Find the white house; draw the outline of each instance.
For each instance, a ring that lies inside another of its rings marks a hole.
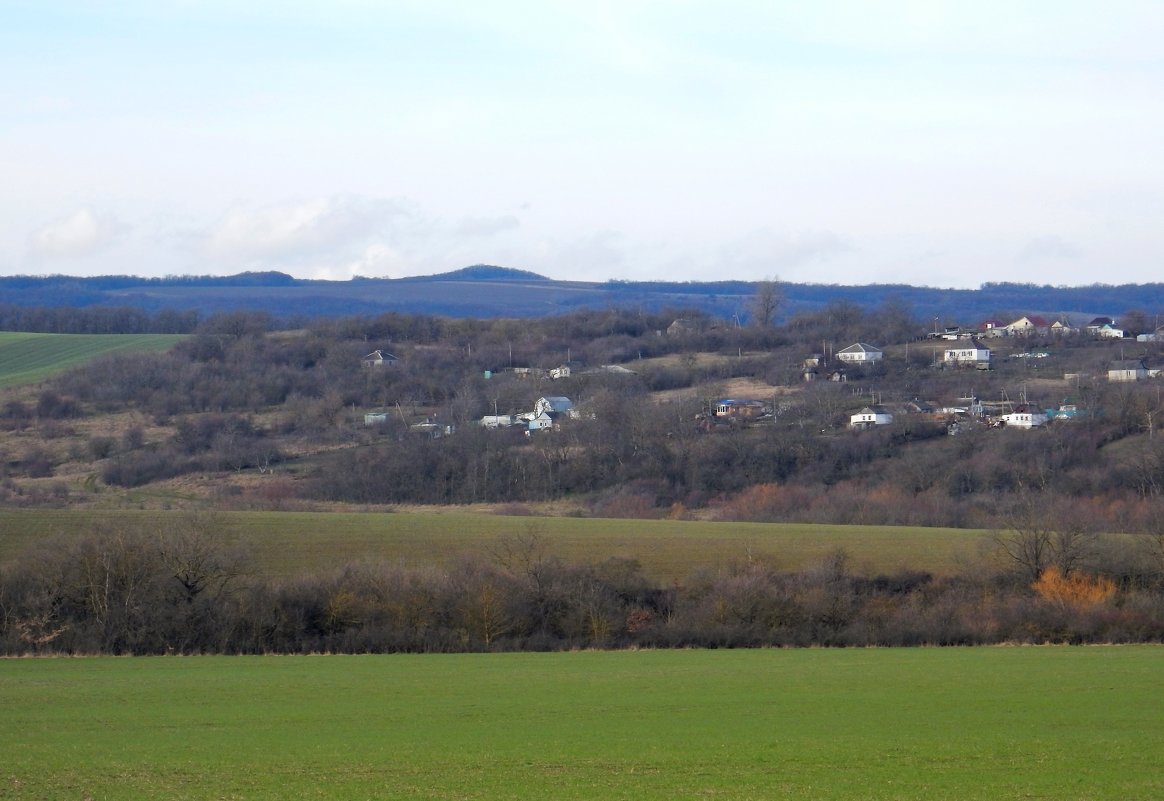
[[[891,424],[894,420],[893,416],[885,407],[878,405],[866,407],[851,416],[850,421],[850,427],[854,429],[864,429],[871,428],[878,425],[884,425]]]
[[[511,415],[484,415],[479,423],[483,427],[489,429],[508,427],[515,424],[515,418]]]
[[[1044,413],[1030,410],[1025,411],[1017,411],[1003,415],[1001,418],[1007,427],[1012,427],[1026,429],[1030,429],[1043,426],[1047,421],[1047,417]]]
[[[552,416],[548,413],[542,412],[534,416],[528,423],[527,433],[529,432],[545,430],[552,430],[555,425],[555,419],[556,415]]]
[[[837,352],[836,357],[842,361],[854,363],[869,363],[878,361],[883,358],[883,354],[882,350],[872,345],[858,342]]]
[[[1149,377],[1149,372],[1142,360],[1138,359],[1114,361],[1108,371],[1108,381],[1113,382],[1122,382],[1143,380]]]
[[[967,345],[948,348],[944,353],[944,362],[945,366],[974,365],[990,362],[991,351],[975,340],[971,340]]]

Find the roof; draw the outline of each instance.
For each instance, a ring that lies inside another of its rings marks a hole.
[[[1041,328],[1050,327],[1050,322],[1044,317],[1037,315],[1026,315],[1009,324],[1011,326],[1015,326],[1025,321],[1031,326]]]
[[[1120,360],[1114,361],[1109,369],[1112,370],[1143,370],[1147,369],[1142,359],[1132,359],[1130,360]]]
[[[863,408],[856,414],[864,414],[868,413],[880,415],[890,415],[891,413],[885,406],[879,405],[872,405]]]
[[[550,407],[550,411],[557,412],[563,412],[568,411],[573,408],[573,403],[568,397],[560,396],[546,396],[541,399]]]
[[[1115,325],[1115,321],[1112,317],[1100,316],[1102,317],[1097,317],[1091,320],[1088,326],[1095,327],[1102,327],[1106,325]]]
[[[841,350],[838,353],[882,352],[881,348],[865,343],[858,342]]]
[[[394,361],[398,361],[398,358],[391,354],[378,349],[363,357],[363,361],[375,360]]]

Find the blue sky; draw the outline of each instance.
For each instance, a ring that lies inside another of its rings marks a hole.
[[[275,268],[301,277],[404,276],[493,262],[565,279],[704,280],[777,278],[834,283],[897,282],[972,288],[987,280],[1080,284],[1164,281],[1164,167],[1159,140],[1164,124],[1164,3],[892,2],[490,2],[178,2],[66,3],[0,2],[0,273],[221,274]]]

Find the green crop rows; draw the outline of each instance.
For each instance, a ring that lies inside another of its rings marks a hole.
[[[1164,797],[1164,653],[1159,645],[1139,647],[592,652],[488,655],[23,659],[0,661],[1,798],[24,799],[281,799],[285,798],[658,799],[1116,799]]]
[[[107,354],[126,351],[155,351],[166,350],[185,337],[181,335],[162,334],[92,335],[45,334],[0,332],[0,387],[33,383],[77,365]]]

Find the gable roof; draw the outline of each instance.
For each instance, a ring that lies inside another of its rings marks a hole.
[[[574,408],[573,402],[568,398],[564,396],[545,396],[540,400],[544,401],[549,411],[559,413],[566,412]]]
[[[365,360],[398,360],[396,356],[378,349],[376,349],[362,358]]]

